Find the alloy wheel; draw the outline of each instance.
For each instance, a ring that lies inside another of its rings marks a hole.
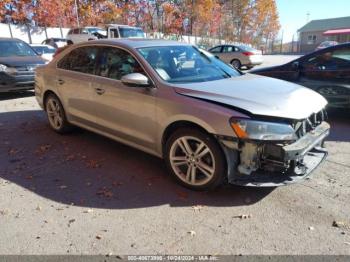
[[[52,97],[51,97],[47,99],[46,109],[47,113],[50,124],[55,130],[59,130],[62,127],[63,123],[63,112],[61,107],[58,101]]]
[[[187,184],[193,186],[198,186],[203,185],[207,183],[213,178],[215,171],[215,159],[213,153],[205,142],[197,138],[190,136],[183,136],[175,140],[171,146],[169,159],[172,168],[177,177]]]

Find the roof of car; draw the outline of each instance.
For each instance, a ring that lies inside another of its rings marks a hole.
[[[15,38],[0,37],[0,41],[22,41],[22,40]]]
[[[173,45],[180,46],[189,45],[189,44],[181,42],[169,40],[150,39],[138,38],[127,38],[123,39],[113,39],[97,40],[89,41],[88,43],[94,44],[98,43],[99,44],[105,44],[109,45],[118,44],[125,45],[134,48],[148,47],[159,46],[168,46]]]

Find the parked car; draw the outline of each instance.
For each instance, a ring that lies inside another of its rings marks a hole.
[[[106,36],[106,31],[98,27],[83,27],[81,28],[76,28],[70,29],[67,35],[67,39],[71,40],[74,43],[78,43],[86,41],[95,40],[101,38],[100,35],[103,36],[103,35]]]
[[[213,55],[188,44],[162,40],[121,39],[91,41],[69,47],[61,53],[49,64],[37,70],[35,92],[38,103],[46,111],[51,128],[59,133],[68,132],[74,124],[144,151],[164,159],[170,174],[182,185],[195,190],[205,190],[214,188],[226,181],[230,183],[248,186],[278,186],[300,181],[309,175],[327,155],[327,151],[322,147],[324,138],[328,135],[330,126],[324,120],[325,115],[323,110],[327,103],[323,97],[312,90],[280,80],[242,73],[218,59]]]
[[[18,39],[10,38],[0,38],[0,92],[6,92],[28,90],[34,88],[34,73],[37,66],[45,64],[45,60],[38,56],[32,48],[26,43]]]
[[[62,47],[66,45],[68,40],[64,38],[49,38],[45,40],[40,44],[47,45],[49,45],[57,49],[58,48]]]
[[[91,27],[77,28],[71,29],[68,33],[67,38],[71,40],[74,43],[78,43],[86,41],[101,39],[108,38],[145,38],[145,32],[140,28],[126,25],[112,24],[107,24],[103,29],[98,27]]]
[[[49,45],[35,44],[31,44],[31,46],[37,54],[38,54],[44,59],[48,61],[51,61],[53,57],[53,56],[57,49]]]
[[[346,43],[326,48],[309,54],[283,65],[258,69],[251,71],[251,73],[272,77],[296,83],[304,86],[316,91],[325,97],[328,101],[330,107],[345,108],[350,108],[350,43]]]
[[[244,66],[248,69],[250,69],[257,65],[263,64],[262,52],[247,46],[224,45],[218,45],[208,50],[215,55],[220,59],[238,69]]]
[[[146,38],[145,32],[142,29],[142,28],[125,25],[115,24],[109,24],[107,25],[106,25],[105,29],[107,32],[107,38]]]
[[[338,42],[334,41],[325,41],[321,43],[315,50],[316,51],[329,47],[334,46],[339,44]]]

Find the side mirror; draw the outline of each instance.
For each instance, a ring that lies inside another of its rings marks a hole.
[[[121,82],[124,84],[133,86],[150,87],[151,85],[150,80],[144,75],[140,73],[133,73],[125,75],[121,78]]]
[[[299,71],[300,67],[300,65],[299,61],[294,61],[296,62],[293,62],[291,66],[292,70]]]

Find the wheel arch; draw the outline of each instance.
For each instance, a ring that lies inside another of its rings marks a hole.
[[[161,141],[162,148],[161,149],[161,155],[163,155],[165,148],[166,141],[168,140],[172,133],[179,129],[184,128],[195,128],[209,134],[213,134],[213,129],[208,126],[204,124],[189,120],[177,120],[168,124],[164,130],[162,134]]]
[[[43,95],[43,108],[45,112],[46,110],[46,101],[49,95],[53,95],[57,97],[59,99],[58,95],[53,91],[49,89],[50,90],[46,90]],[[62,104],[62,101],[61,102]],[[63,107],[63,104],[62,105]]]

